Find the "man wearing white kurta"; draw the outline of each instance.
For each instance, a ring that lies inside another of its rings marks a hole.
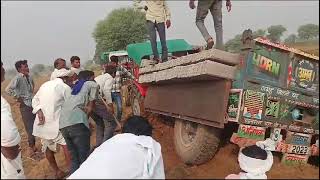
[[[163,161],[160,144],[151,137],[152,133],[152,128],[148,121],[142,117],[138,116],[131,116],[125,123],[123,127],[123,134],[118,134],[106,141],[94,150],[91,154],[73,174],[67,179],[165,179]]]
[[[64,151],[67,163],[68,165],[70,162],[70,157],[68,153],[66,143],[59,129],[59,122],[61,109],[62,105],[67,98],[71,95],[71,88],[66,84],[72,82],[71,78],[73,74],[72,70],[61,69],[56,71],[56,78],[54,80],[48,81],[41,85],[38,91],[32,100],[33,113],[37,115],[34,124],[33,135],[41,138],[42,147],[42,151],[46,153],[46,157],[48,160],[50,165],[55,171],[56,178],[63,178],[66,174],[58,168],[54,155],[54,152],[56,152],[57,144],[61,145]]]
[[[11,110],[10,106],[6,100],[1,96],[1,179],[21,179],[25,178],[22,164],[21,155],[21,151],[19,145],[21,138],[18,131],[17,127],[12,117]],[[3,67],[1,61],[1,82],[5,81],[4,80],[5,71]]]
[[[51,75],[50,80],[52,80],[56,78],[56,75],[58,71],[59,70],[63,68],[66,68],[66,61],[64,59],[60,58],[59,58],[55,60],[54,63],[54,70]]]

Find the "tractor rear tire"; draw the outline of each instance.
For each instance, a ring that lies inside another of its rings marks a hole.
[[[131,101],[132,111],[133,115],[141,116],[145,116],[144,102],[144,98],[140,93],[137,87],[136,86],[132,86],[132,92],[134,92],[130,95],[132,96]]]
[[[192,165],[199,165],[204,163],[208,161],[213,158],[219,147],[221,132],[222,130],[217,128],[211,127],[204,125],[180,119],[176,119],[174,129],[174,138],[175,148],[177,153],[185,164]]]

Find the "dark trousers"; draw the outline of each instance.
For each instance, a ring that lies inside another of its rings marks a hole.
[[[116,124],[112,117],[104,118],[100,116],[96,113],[94,112],[92,113],[91,114],[91,118],[95,121],[96,125],[96,147],[100,146],[103,142],[109,139],[113,136],[115,128],[116,128]]]
[[[147,27],[149,34],[149,36],[153,53],[154,57],[155,58],[159,58],[159,54],[157,48],[157,43],[156,39],[157,39],[156,31],[158,31],[158,32],[160,39],[162,50],[162,56],[161,58],[163,62],[168,60],[168,51],[166,43],[166,35],[165,24],[164,22],[160,23],[155,22],[155,23],[151,21],[147,21]]]
[[[216,48],[218,49],[222,49],[223,51],[223,37],[222,18],[222,0],[199,0],[198,3],[196,17],[196,24],[199,30],[206,41],[208,41],[211,37],[207,30],[207,29],[204,23],[205,19],[207,16],[209,9],[213,19],[214,23],[214,27],[216,34]]]
[[[33,131],[33,126],[35,119],[36,115],[32,113],[33,108],[28,106],[23,103],[21,103],[20,106],[20,111],[24,125],[26,132],[27,132],[28,140],[29,147],[31,147],[35,146],[35,136],[32,135]]]
[[[90,153],[90,132],[89,128],[82,123],[81,123],[70,126],[66,127],[65,127],[61,129],[60,130],[66,142],[67,146],[68,149],[71,155],[71,161],[70,174],[71,174],[76,171],[85,160],[86,160]]]
[[[117,109],[117,116],[116,118],[120,121],[121,121],[122,113],[122,102],[121,93],[119,92],[113,92],[111,93],[112,101],[116,103]]]

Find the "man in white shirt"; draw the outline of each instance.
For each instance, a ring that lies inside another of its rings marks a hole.
[[[11,110],[9,103],[1,96],[1,179],[24,179],[25,177],[21,157],[21,150],[19,145],[21,138],[19,134],[18,129],[12,117]],[[5,79],[5,70],[1,61],[1,84]]]
[[[71,64],[71,68],[70,69],[78,75],[80,71],[85,70],[81,67],[80,58],[77,56],[72,56],[70,59]]]
[[[51,75],[50,80],[52,80],[56,78],[56,75],[57,71],[63,68],[66,68],[66,61],[64,59],[60,58],[59,58],[55,60],[54,63],[54,68],[55,68]]]
[[[66,70],[64,68],[56,71],[56,77],[54,80],[48,81],[41,85],[38,91],[32,100],[33,113],[36,114],[33,130],[33,135],[41,138],[42,150],[46,155],[47,160],[55,172],[56,178],[62,178],[67,175],[63,171],[58,168],[54,155],[54,152],[56,152],[57,144],[61,145],[64,151],[66,161],[69,166],[70,162],[70,156],[67,149],[66,143],[59,129],[60,112],[61,112],[62,105],[69,96],[71,96],[71,88],[67,85],[73,82],[71,78],[74,73],[70,70]]]
[[[99,92],[100,96],[96,101],[96,106],[93,110],[93,111],[91,115],[92,119],[95,121],[96,125],[96,147],[100,146],[103,142],[112,137],[116,126],[114,119],[112,114],[114,113],[112,100],[111,93],[112,87],[114,83],[114,79],[116,72],[116,67],[114,66],[106,66],[104,74],[98,76],[94,79],[99,86]],[[108,106],[108,110],[107,108],[104,103],[103,103],[101,98],[105,99],[105,101]]]
[[[122,134],[118,134],[105,142],[102,145],[95,149],[87,159],[68,179],[165,179],[163,161],[160,144],[152,138],[152,127],[146,119],[140,116],[132,116],[125,122]]]

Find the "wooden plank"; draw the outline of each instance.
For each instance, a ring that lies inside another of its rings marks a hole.
[[[220,63],[229,65],[234,66],[238,64],[239,64],[240,55],[227,52],[216,49],[212,49],[208,50],[205,50],[198,53],[192,54],[185,56],[180,57],[176,59],[150,66],[144,67],[139,69],[139,73],[142,74],[150,73],[172,68],[178,66],[182,66],[193,64],[207,60],[212,61],[218,62]]]
[[[208,77],[208,81],[210,78],[210,76],[215,77],[226,79],[234,79],[235,74],[236,70],[236,67],[234,67],[215,62],[209,61],[205,61],[195,64],[193,64],[185,66],[178,66],[173,68],[147,74],[143,74],[139,76],[139,83],[149,83],[153,82],[166,81],[174,79],[182,79],[201,76],[202,77]]]

